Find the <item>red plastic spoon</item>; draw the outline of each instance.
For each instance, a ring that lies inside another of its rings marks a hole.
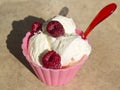
[[[117,6],[115,3],[112,3],[108,5],[103,8],[96,16],[90,24],[84,33],[83,32],[82,38],[85,39],[86,39],[86,38],[97,24],[98,24],[106,18],[112,14],[115,10]]]

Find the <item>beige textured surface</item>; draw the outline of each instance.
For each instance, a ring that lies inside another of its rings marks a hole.
[[[89,36],[91,44],[93,49],[89,59],[85,64],[82,69],[78,72],[76,76],[71,82],[66,85],[59,87],[51,87],[44,84],[36,78],[36,77],[31,71],[31,69],[28,64],[25,60],[24,56],[22,55],[20,45],[21,45],[21,41],[27,31],[30,30],[30,26],[32,22],[38,20],[42,20],[39,18],[43,18],[45,20],[58,14],[62,7],[66,6],[69,8],[69,12],[68,16],[73,18],[77,25],[77,27],[81,28],[84,32],[84,30],[88,25],[93,18],[100,9],[109,3],[110,3],[114,0],[58,0],[0,0],[0,65],[0,90],[120,90],[120,8],[120,4],[119,0],[115,0],[113,1],[117,3],[118,7],[114,14],[113,14],[107,19],[96,27],[91,35]]]

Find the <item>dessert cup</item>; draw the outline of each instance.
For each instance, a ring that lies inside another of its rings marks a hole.
[[[39,79],[46,84],[52,86],[60,86],[65,84],[69,82],[76,74],[81,67],[85,62],[87,60],[88,56],[85,55],[80,61],[73,65],[65,68],[59,69],[49,69],[42,66],[40,66],[34,63],[29,54],[28,49],[28,45],[29,39],[31,35],[31,33],[29,32],[27,32],[25,37],[23,38],[22,45],[23,54],[26,58],[29,63],[33,69],[38,78]],[[82,31],[78,29],[76,29],[76,33],[80,35],[82,34]]]

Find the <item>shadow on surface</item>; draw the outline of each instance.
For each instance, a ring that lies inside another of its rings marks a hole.
[[[44,23],[45,21],[44,19],[32,16],[27,16],[29,17],[25,17],[23,20],[15,21],[12,22],[12,29],[10,33],[7,37],[6,44],[7,42],[7,47],[10,52],[11,53],[25,66],[35,75],[34,71],[33,70],[26,59],[23,55],[21,46],[22,42],[22,40],[25,36],[27,32],[31,30],[31,27],[32,23],[37,21],[40,22]],[[66,16],[68,14],[69,10],[67,7],[64,7],[60,10],[59,15]]]
[[[33,16],[27,16],[29,17],[25,17],[23,20],[17,21],[13,21],[12,24],[12,30],[11,31],[7,37],[6,44],[7,42],[7,47],[10,52],[11,53],[25,66],[35,75],[35,74],[31,67],[26,59],[23,55],[21,47],[23,37],[25,37],[25,34],[29,31],[31,30],[31,26],[33,22],[40,21],[41,22],[45,22],[42,18],[38,18]]]

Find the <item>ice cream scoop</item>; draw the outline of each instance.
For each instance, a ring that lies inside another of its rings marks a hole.
[[[88,41],[81,38],[80,36],[76,35],[68,35],[60,37],[54,41],[52,45],[52,49],[54,50],[61,55],[61,62],[62,66],[66,66],[76,62],[80,61],[80,60],[84,55],[89,56],[89,55],[91,51],[91,47],[88,42]]]

